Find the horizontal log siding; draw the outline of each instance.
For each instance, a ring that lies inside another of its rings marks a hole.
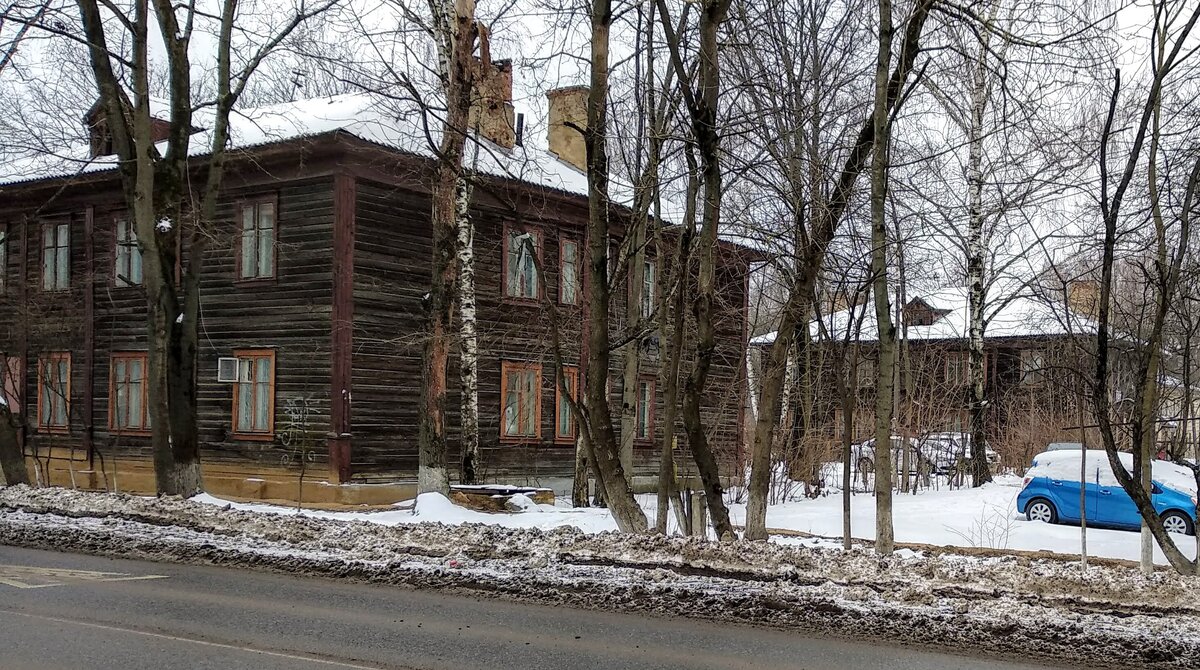
[[[308,434],[313,462],[325,462],[325,439],[329,424],[329,404],[332,212],[332,178],[319,178],[272,187],[231,191],[221,200],[219,233],[207,252],[202,282],[202,308],[199,353],[199,424],[203,462],[254,462],[295,465],[297,438],[285,447],[283,433]],[[9,223],[8,287],[0,304],[0,351],[17,352],[28,337],[23,409],[29,427],[29,447],[43,453],[46,447],[80,447],[83,428],[81,405],[86,377],[82,316],[87,273],[84,244],[94,244],[94,262],[91,283],[94,301],[95,353],[93,367],[94,446],[100,459],[150,458],[148,437],[109,432],[109,393],[111,353],[147,350],[145,290],[140,287],[117,287],[114,279],[116,219],[126,214],[115,181],[111,193],[63,199],[62,208],[36,221],[71,220],[71,290],[62,294],[41,292],[41,240],[38,222],[23,223],[19,213],[0,213],[0,223]],[[217,358],[250,347],[276,350],[275,437],[269,441],[232,440],[229,436],[232,424],[232,385],[216,382]],[[261,283],[235,283],[236,206],[244,197],[278,197],[277,279]],[[72,354],[71,432],[49,436],[36,428],[37,358],[41,351],[68,351]],[[84,209],[95,207],[95,233],[90,241],[84,236]],[[307,429],[289,419],[289,407],[307,407]]]
[[[230,191],[220,205],[221,232],[206,253],[199,355],[200,438],[210,460],[255,461],[271,465],[294,465],[301,450],[311,452],[310,462],[327,463],[326,436],[329,430],[329,389],[331,354],[333,179],[325,178],[284,183],[277,188]],[[217,359],[242,349],[273,349],[275,353],[275,438],[269,442],[232,439],[232,384],[216,382]],[[277,196],[278,209],[276,278],[242,283],[236,277],[237,204],[245,199]],[[307,421],[290,417],[307,414]]]
[[[351,463],[354,480],[416,477],[418,404],[421,383],[422,329],[424,321],[422,298],[428,291],[431,273],[430,199],[426,196],[359,179],[357,186],[354,292],[354,333],[352,371],[352,430]]]

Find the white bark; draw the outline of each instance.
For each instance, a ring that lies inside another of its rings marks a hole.
[[[970,392],[969,421],[972,438],[972,485],[978,487],[991,479],[987,470],[983,420],[986,405],[984,357],[985,254],[983,196],[983,133],[984,113],[989,100],[990,86],[987,69],[988,42],[985,32],[973,78],[968,139],[969,147],[967,171],[968,193],[968,228],[967,261],[969,335],[968,339]]]
[[[456,195],[456,213],[458,232],[458,246],[459,276],[458,297],[460,324],[460,389],[461,393],[460,426],[462,461],[461,481],[466,484],[475,484],[479,477],[478,341],[473,244],[474,234],[474,225],[469,213],[472,190],[468,180],[460,178]]]

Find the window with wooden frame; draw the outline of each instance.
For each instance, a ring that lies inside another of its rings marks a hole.
[[[239,223],[240,229],[237,276],[242,280],[250,280],[274,278],[276,274],[277,246],[277,229],[276,202],[274,198],[242,202],[239,208]]]
[[[149,431],[150,427],[147,374],[148,368],[147,354],[143,352],[113,352],[110,366],[109,419],[109,431],[123,433],[144,433]]]
[[[54,432],[65,432],[69,427],[69,418],[71,386],[71,354],[67,352],[51,352],[38,357],[38,389],[37,424],[39,428]]]
[[[3,379],[0,385],[3,400],[12,414],[16,415],[21,413],[21,401],[23,393],[22,386],[23,359],[17,356],[0,355],[3,365],[0,371],[3,375]]]
[[[1020,385],[1025,386],[1039,386],[1045,382],[1045,359],[1044,352],[1039,349],[1020,350]]]
[[[70,275],[70,227],[69,222],[52,222],[43,224],[42,229],[42,287],[44,291],[61,291],[69,289]]]
[[[505,232],[503,254],[503,294],[505,298],[516,300],[536,300],[541,296],[537,266],[541,256],[541,235],[536,229],[518,226],[507,226]]]
[[[648,442],[652,440],[654,427],[655,382],[653,377],[645,377],[638,380],[636,407],[636,418],[635,441]]]
[[[559,303],[566,305],[578,305],[581,290],[579,269],[580,251],[579,241],[572,238],[564,237],[560,239],[559,270]]]
[[[246,439],[272,439],[274,429],[275,389],[275,352],[271,350],[239,350],[232,353],[239,360],[238,380],[233,386],[233,433],[235,437]]]
[[[970,431],[970,420],[967,410],[952,411],[947,417],[945,425],[946,432],[965,434]]]
[[[657,285],[656,266],[652,260],[646,260],[644,264],[643,275],[641,301],[641,317],[646,320],[652,316],[656,307],[656,289]]]
[[[114,282],[117,287],[129,287],[141,285],[143,281],[142,254],[138,244],[136,234],[133,223],[126,219],[120,218],[116,220],[114,276]]]
[[[576,427],[570,404],[564,396],[561,387],[556,382],[556,410],[555,437],[557,441],[569,442],[574,441],[576,434]],[[563,365],[563,371],[564,381],[568,391],[568,398],[578,400],[579,378],[579,367]]]
[[[873,387],[876,383],[875,365],[873,360],[866,358],[859,358],[855,367],[855,374],[856,386],[859,388]]]
[[[946,353],[946,358],[944,364],[944,379],[945,383],[951,386],[961,386],[969,383],[969,354],[965,352],[952,351]]]
[[[540,438],[541,406],[541,364],[503,361],[501,367],[502,404],[500,434],[501,440],[518,441]]]

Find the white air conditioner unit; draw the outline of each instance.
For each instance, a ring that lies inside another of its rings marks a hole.
[[[217,381],[221,383],[237,383],[240,364],[239,359],[234,357],[220,357],[218,360]]]

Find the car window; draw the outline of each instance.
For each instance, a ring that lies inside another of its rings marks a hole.
[[[1103,487],[1109,487],[1120,486],[1119,481],[1107,462],[1094,468],[1089,467],[1089,472],[1095,471],[1099,485]]]

